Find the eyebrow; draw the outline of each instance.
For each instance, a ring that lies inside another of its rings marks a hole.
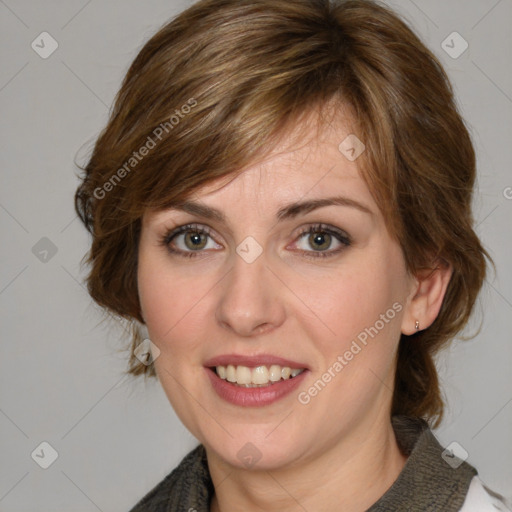
[[[353,199],[342,196],[336,196],[334,197],[322,198],[292,203],[281,208],[276,213],[276,217],[278,221],[282,221],[295,218],[301,214],[306,214],[316,209],[328,206],[338,206],[351,207],[368,214],[373,215],[373,213],[368,207]],[[226,224],[227,220],[223,212],[215,208],[195,202],[189,201],[173,202],[168,208],[182,211]]]

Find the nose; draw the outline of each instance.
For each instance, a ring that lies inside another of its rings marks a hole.
[[[285,320],[284,292],[286,288],[276,276],[276,272],[269,268],[263,252],[256,260],[249,263],[236,253],[233,266],[220,284],[222,286],[216,312],[216,319],[223,328],[229,330],[239,336],[248,337],[270,332],[279,327]]]

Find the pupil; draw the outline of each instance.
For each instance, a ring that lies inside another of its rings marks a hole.
[[[197,233],[190,235],[189,239],[194,247],[196,248],[201,245],[201,234]]]
[[[317,233],[313,235],[313,242],[319,246],[327,246],[329,245],[328,241],[326,244],[325,239],[325,234],[321,234]]]

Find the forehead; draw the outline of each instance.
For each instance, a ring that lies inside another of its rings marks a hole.
[[[309,117],[286,134],[269,154],[259,161],[249,165],[238,175],[203,187],[194,193],[195,198],[219,197],[230,190],[235,194],[256,195],[263,193],[270,199],[278,199],[281,195],[289,199],[298,198],[308,193],[315,194],[331,193],[335,190],[341,192],[343,188],[349,187],[356,193],[365,195],[369,192],[360,173],[360,168],[357,159],[351,159],[350,145],[361,152],[363,142],[353,133],[354,127],[351,118],[343,115],[319,126],[315,117]]]
[[[295,203],[342,196],[346,199],[345,203],[353,202],[365,206],[367,210],[378,211],[374,200],[361,174],[357,158],[349,158],[353,155],[346,148],[360,140],[353,132],[354,128],[351,118],[345,115],[336,117],[319,125],[314,117],[308,117],[288,131],[265,157],[247,166],[236,174],[221,178],[194,191],[187,200],[185,211],[202,214],[199,208],[194,212],[187,208],[192,203],[208,206],[227,212],[234,211],[238,215],[269,215],[283,211],[280,206]],[[167,212],[174,208],[167,208]],[[354,149],[361,150],[360,146]]]

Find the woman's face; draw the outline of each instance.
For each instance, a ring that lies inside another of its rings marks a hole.
[[[312,458],[348,439],[356,439],[364,425],[389,422],[396,353],[403,319],[414,284],[406,271],[402,250],[387,231],[384,220],[357,169],[357,159],[351,162],[350,137],[340,151],[339,145],[350,133],[348,128],[337,126],[324,130],[319,138],[285,151],[286,145],[224,186],[218,183],[198,191],[191,200],[198,207],[194,210],[169,209],[144,216],[139,250],[138,283],[142,311],[151,339],[161,352],[155,360],[157,375],[176,413],[194,436],[225,461],[238,467],[274,468]],[[301,207],[310,202],[336,199],[336,204]],[[194,225],[173,236],[173,231],[188,224]],[[251,388],[243,383],[261,383]]]

